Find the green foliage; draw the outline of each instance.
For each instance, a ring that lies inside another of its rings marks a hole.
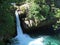
[[[4,45],[3,41],[0,41],[0,45]]]
[[[40,13],[41,7],[39,7],[39,5],[33,2],[31,4],[33,5],[30,6],[29,13],[29,18],[34,18],[40,20],[44,20],[45,19],[44,16],[43,17]]]
[[[42,10],[45,11],[46,15],[49,13],[50,7],[47,5],[42,5]]]
[[[40,4],[44,3],[45,5],[46,1],[45,3],[46,0],[35,0],[36,3],[40,3]]]
[[[11,7],[10,2],[11,1],[6,0],[8,1],[4,0],[6,1],[1,0],[0,11],[0,36],[3,36],[4,38],[7,37],[8,38],[12,38],[15,34],[15,24],[14,19],[15,21],[13,14],[12,15],[11,10],[10,5]],[[9,35],[9,36],[8,37],[8,35]]]
[[[46,1],[47,0],[32,0],[34,1],[30,0],[26,0],[26,2],[31,3],[30,6],[29,11],[28,18],[32,19],[33,18],[38,20],[39,21],[44,21],[45,20],[46,22],[46,19],[50,21],[51,19],[52,21],[50,22],[53,22],[53,19],[58,21],[54,22],[56,23],[52,25],[54,28],[54,30],[58,28],[60,24],[60,9],[55,7],[55,3],[54,0],[51,0],[51,2],[47,1],[51,4],[47,4]],[[32,4],[32,5],[31,6],[31,4]],[[51,7],[50,8],[50,6],[51,6]]]
[[[0,16],[0,35],[4,35],[4,36],[8,34],[10,35],[11,33],[11,35],[15,33],[15,27],[14,23],[15,25],[13,17],[10,15],[6,15],[8,14]],[[14,31],[13,32],[13,30],[14,30]]]
[[[29,15],[31,19],[32,16],[36,16],[39,12],[39,6],[37,4],[33,3],[32,4],[29,10]]]
[[[44,4],[38,4],[36,0],[30,1],[32,0],[28,0],[26,1],[32,4],[31,6],[30,4],[29,14],[29,18],[33,18],[32,17],[36,18],[37,16],[38,20],[44,20],[48,17],[48,13],[50,13],[49,10],[50,12],[50,7],[47,5],[46,4],[45,0],[38,0],[39,3],[44,3]],[[40,7],[39,5],[40,5],[42,6]],[[43,13],[40,13],[41,12]]]
[[[53,25],[55,31],[58,27],[59,29],[60,23],[60,9],[58,8],[56,8],[54,17],[57,18],[57,21],[55,25]]]
[[[11,12],[14,12],[10,10],[12,10],[10,2],[11,3],[12,2],[16,2],[17,0],[12,1],[14,0],[1,0],[0,7],[0,38],[2,38],[2,36],[5,40],[8,39],[9,39],[16,35],[15,32],[16,32],[15,25],[15,16],[12,14],[15,14]],[[0,41],[0,45],[4,45],[6,44],[2,41]]]
[[[60,9],[57,9],[55,12],[55,17],[60,18]]]

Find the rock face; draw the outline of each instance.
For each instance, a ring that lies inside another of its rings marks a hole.
[[[39,25],[35,26],[32,24],[32,26],[29,26],[29,21],[27,22],[22,21],[21,24],[22,28],[24,33],[33,34],[37,34],[35,33],[40,34],[48,34],[46,35],[51,34],[55,34],[52,26],[56,21],[56,19],[52,19],[50,20],[46,20],[39,23],[37,24]]]
[[[29,12],[28,13],[29,9],[29,5],[28,4],[24,4],[22,5],[18,8],[16,9],[20,11],[19,13],[20,15],[21,25],[24,33],[33,34],[34,33],[38,33],[38,35],[41,31],[42,32],[41,35],[42,33],[46,34],[44,33],[49,34],[47,33],[52,34],[54,33],[54,32],[52,28],[52,26],[55,22],[56,24],[57,19],[53,18],[52,18],[48,20],[48,19],[41,21],[34,18],[33,20],[33,18],[29,19],[27,16],[27,15]],[[26,13],[21,13],[24,12]],[[51,28],[51,29],[50,30],[50,28]],[[37,31],[37,29],[38,29],[38,30]]]
[[[29,3],[28,3],[21,5],[17,6],[19,5],[16,5],[16,3],[10,3],[15,7],[13,8],[17,8],[17,10],[20,10],[20,14],[23,14],[28,12],[29,8]]]

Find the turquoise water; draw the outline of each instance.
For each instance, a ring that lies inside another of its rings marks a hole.
[[[57,37],[53,36],[49,36],[47,37],[46,37],[44,42],[45,44],[46,45],[60,45],[60,39]]]
[[[43,37],[43,39],[41,43],[44,43],[40,45],[60,45],[60,38],[57,36],[49,36],[45,35],[45,36],[39,36],[33,39],[41,38],[40,39],[42,38],[40,37]],[[15,45],[21,43],[16,39],[13,40],[11,45]],[[24,40],[26,41],[28,40],[25,40],[25,37]],[[37,40],[37,42],[38,42],[38,41]]]

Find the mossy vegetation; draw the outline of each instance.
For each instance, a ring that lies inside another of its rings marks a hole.
[[[59,15],[60,11],[59,13],[60,8],[58,8],[54,5],[58,3],[54,2],[57,0],[49,0],[51,1],[47,0],[37,0],[39,1],[33,0],[34,1],[30,0],[26,0],[25,3],[30,3],[30,6],[28,14],[26,18],[29,19],[26,21],[31,20],[32,20],[32,26],[31,27],[35,26],[33,27],[39,27],[39,25],[43,26],[46,25],[50,25],[54,28],[55,31],[58,27],[59,29],[58,25],[60,25],[60,24],[56,23],[59,22]],[[28,26],[29,28],[29,23]],[[48,23],[47,21],[48,19]],[[59,1],[60,0],[58,0],[58,1]],[[31,4],[32,4],[32,5],[31,6]],[[54,21],[54,22],[53,23],[53,21]],[[51,25],[51,24],[52,24],[53,25]],[[22,25],[22,27],[23,27],[23,26]],[[26,27],[25,26],[25,28],[26,28]]]

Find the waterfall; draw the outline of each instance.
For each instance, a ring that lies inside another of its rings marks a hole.
[[[17,27],[17,36],[15,38],[18,39],[19,42],[21,43],[19,45],[27,45],[28,42],[30,42],[32,40],[32,38],[30,38],[27,34],[23,34],[23,31],[22,31],[21,25],[20,25],[19,15],[18,15],[18,11],[17,10],[15,11],[15,16],[16,16],[16,27]],[[18,44],[17,45],[18,45]]]
[[[17,9],[15,12],[16,20],[17,33],[17,36],[14,38],[18,39],[19,43],[13,45],[43,45],[43,37],[42,37],[35,39],[31,38],[29,35],[25,34],[24,35],[21,27],[19,17]]]
[[[22,35],[23,33],[22,29],[20,25],[19,15],[18,15],[17,11],[15,11],[16,19],[16,23],[17,31],[17,35]]]
[[[18,12],[17,10],[15,11],[15,16],[16,16],[16,28],[17,28],[17,36],[15,38],[13,38],[13,41],[14,39],[17,39],[17,43],[15,43],[16,41],[12,43],[11,45],[57,45],[60,44],[60,41],[57,41],[57,40],[54,43],[55,38],[53,39],[51,36],[40,36],[38,38],[33,38],[28,35],[23,33],[22,28],[21,28]],[[47,39],[47,40],[46,40]],[[48,39],[49,39],[49,40]],[[57,41],[57,42],[56,42]]]

